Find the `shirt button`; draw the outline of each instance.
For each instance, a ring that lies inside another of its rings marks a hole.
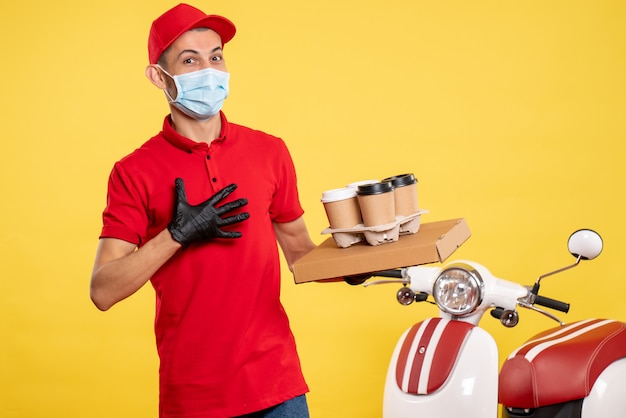
[[[213,177],[215,178],[212,178],[212,180],[214,183],[217,182],[217,178]]]
[[[210,154],[209,156],[208,154],[206,157],[207,160],[210,160],[211,158]]]

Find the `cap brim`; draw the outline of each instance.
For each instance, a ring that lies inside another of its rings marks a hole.
[[[181,35],[190,30],[200,28],[207,28],[216,32],[220,37],[223,45],[225,44],[233,38],[236,32],[236,27],[231,21],[221,16],[215,15],[209,15],[191,24],[184,28],[167,44],[163,46],[163,51],[167,50]]]
[[[209,15],[209,16],[200,20],[194,24],[189,27],[186,31],[197,28],[204,27],[211,29],[218,33],[220,35],[221,39],[224,44],[230,41],[234,36],[236,32],[236,28],[234,24],[229,20],[221,16],[215,15]]]

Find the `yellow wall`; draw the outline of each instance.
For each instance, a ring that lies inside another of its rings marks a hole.
[[[571,262],[565,244],[570,232],[581,227],[595,228],[604,236],[605,250],[598,260],[545,282],[545,293],[573,302],[569,320],[592,316],[626,318],[622,266],[626,251],[624,213],[626,89],[626,3],[620,0],[474,0],[390,0],[246,1],[196,2],[203,9],[228,16],[238,25],[238,35],[225,49],[233,84],[225,109],[229,119],[284,137],[296,162],[307,223],[316,243],[326,238],[318,233],[327,226],[320,198],[321,191],[358,180],[412,172],[418,177],[420,206],[430,211],[423,222],[466,217],[473,237],[452,256],[482,261],[497,275],[528,284],[544,272]],[[157,132],[167,109],[163,95],[144,78],[147,33],[152,19],[175,3],[161,0],[40,1],[0,4],[2,161],[0,180],[0,416],[10,418],[155,417],[157,409],[157,363],[152,332],[153,296],[149,286],[104,314],[91,305],[88,284],[105,198],[106,179],[113,163]],[[310,386],[309,402],[313,418],[379,417],[386,362],[399,334],[412,323],[435,312],[431,305],[403,307],[395,302],[395,287],[355,288],[340,284],[295,284],[285,272],[283,293]],[[543,317],[524,310],[519,328],[507,330],[488,317],[482,320],[506,352],[538,330],[554,324]]]

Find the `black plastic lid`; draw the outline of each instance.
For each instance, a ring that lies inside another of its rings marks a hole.
[[[384,182],[375,183],[360,185],[358,186],[357,195],[373,195],[380,194],[393,191],[394,188],[391,182],[387,181],[382,181]]]
[[[391,182],[394,187],[399,187],[411,185],[417,183],[417,180],[412,172],[405,174],[389,177],[381,181],[386,182]]]

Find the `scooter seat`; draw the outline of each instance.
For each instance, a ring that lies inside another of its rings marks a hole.
[[[600,374],[611,363],[626,356],[626,324],[613,320],[591,319],[548,330],[535,336],[510,355],[504,363],[499,376],[499,402],[506,407],[523,408],[536,408],[586,397]]]

